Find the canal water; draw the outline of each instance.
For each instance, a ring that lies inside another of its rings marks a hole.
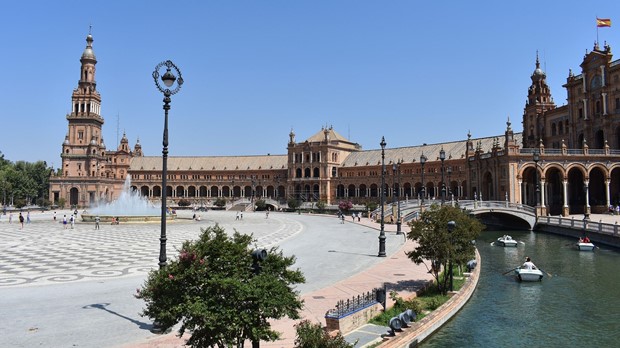
[[[592,252],[578,251],[574,245],[575,239],[538,232],[510,231],[483,231],[476,243],[482,258],[481,275],[477,288],[470,300],[456,316],[422,344],[423,348],[444,347],[620,347],[620,252],[616,249],[601,247]],[[523,263],[528,255],[536,265],[547,273],[541,282],[519,283],[511,272],[504,276],[503,273]],[[493,240],[507,233],[520,242],[517,248],[506,248],[492,245]]]

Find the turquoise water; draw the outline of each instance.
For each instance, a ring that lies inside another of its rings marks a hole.
[[[481,275],[478,286],[471,299],[455,317],[420,346],[424,348],[442,347],[620,347],[620,254],[617,249],[599,248],[593,252],[577,251],[574,245],[575,240],[550,234],[530,232],[508,232],[514,238],[522,242],[515,248],[505,248],[492,245],[493,240],[507,232],[485,231],[476,243],[482,258]],[[518,283],[512,273],[501,274],[521,264],[526,256],[530,256],[535,264],[551,276],[546,276],[541,283]]]

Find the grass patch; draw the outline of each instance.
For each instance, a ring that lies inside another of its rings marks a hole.
[[[371,319],[369,322],[376,325],[387,326],[390,319],[398,315],[407,309],[411,309],[417,314],[415,321],[419,321],[427,315],[425,314],[434,311],[449,300],[450,296],[441,294],[435,282],[427,288],[419,293],[417,297],[409,300],[405,300],[399,297],[395,291],[390,292],[390,298],[394,301],[394,305],[379,315]],[[455,291],[460,290],[465,283],[466,279],[458,268],[454,266],[453,273],[453,287]],[[444,273],[440,274],[440,279],[448,274]]]

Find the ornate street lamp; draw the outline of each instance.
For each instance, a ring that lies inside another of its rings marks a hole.
[[[383,136],[380,143],[381,149],[381,163],[382,169],[381,180],[381,188],[380,192],[381,198],[380,197],[381,215],[380,231],[379,242],[379,250],[378,257],[386,257],[385,242],[386,238],[384,228],[384,215],[385,193],[385,176],[386,172],[384,160],[385,156],[384,152],[386,144],[384,137]]]
[[[159,265],[160,269],[165,267],[167,259],[166,254],[166,223],[167,211],[166,207],[167,193],[167,168],[168,146],[168,112],[170,109],[171,96],[178,93],[183,83],[183,79],[180,71],[176,65],[169,60],[157,64],[152,75],[154,79],[157,89],[164,94],[163,107],[165,114],[163,137],[162,166],[162,188],[161,225],[160,246]],[[166,72],[160,77],[160,69],[166,66]],[[172,88],[175,83],[176,80],[176,87]],[[160,82],[160,78],[163,85]]]
[[[441,205],[443,206],[445,202],[445,198],[446,190],[444,174],[445,172],[444,168],[445,154],[445,153],[443,146],[440,151],[441,169],[442,178],[441,197]]]
[[[421,206],[424,206],[425,191],[424,174],[424,166],[426,162],[427,158],[423,153],[420,158],[421,168],[421,173],[422,189],[421,187],[422,195]]]
[[[453,275],[452,258],[453,257],[449,256],[449,266],[450,286],[450,290],[452,293],[453,289]],[[447,223],[447,227],[450,237],[451,247],[452,245],[452,234],[456,226],[456,225],[455,221],[450,221]]]
[[[535,164],[535,193],[536,213],[538,214],[539,201],[540,189],[538,175],[538,163],[540,159],[540,154],[538,150],[535,150],[533,154],[533,160]]]
[[[448,192],[447,190],[448,195],[452,195],[451,186],[451,181],[452,167],[450,166],[448,166],[446,170],[448,175]]]
[[[398,172],[398,188],[396,192],[397,202],[398,215],[397,218],[397,234],[402,234],[401,227],[401,214],[400,201],[399,196],[401,188],[401,174],[400,167],[402,160],[398,162],[396,167]]]

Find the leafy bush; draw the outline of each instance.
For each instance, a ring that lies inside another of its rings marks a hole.
[[[182,207],[186,207],[191,205],[191,202],[189,200],[185,199],[182,199],[178,201],[178,206]]]
[[[294,198],[290,198],[287,202],[290,209],[294,210],[298,208],[301,204],[298,200]]]
[[[349,210],[353,207],[353,205],[351,201],[340,201],[338,205],[339,209],[344,212],[348,211]]]
[[[317,210],[321,213],[325,211],[326,203],[324,201],[320,201],[320,199],[316,204],[316,206]]]
[[[225,198],[221,197],[219,197],[219,199],[218,197],[214,203],[214,205],[218,207],[225,207],[227,202]]]
[[[265,201],[266,200],[260,199],[256,200],[255,199],[254,203],[257,211],[262,211],[266,210],[267,205]]]
[[[296,331],[295,348],[350,348],[355,346],[355,344],[349,344],[340,333],[333,337],[328,334],[321,326],[319,323],[312,323],[308,320],[303,320],[295,326]]]

